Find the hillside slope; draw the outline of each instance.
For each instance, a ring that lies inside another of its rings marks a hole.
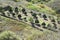
[[[46,5],[50,7],[54,10],[55,10],[57,15],[59,18],[60,20],[60,10],[59,12],[60,8],[60,0],[54,0],[54,1],[47,4]]]
[[[4,32],[5,31],[11,31],[15,33],[17,34],[15,35],[19,35],[22,40],[24,39],[25,40],[59,40],[60,38],[60,34],[59,36],[60,32],[58,31],[59,32],[55,32],[45,29],[37,30],[39,29],[34,28],[29,25],[26,24],[22,22],[18,22],[18,21],[7,18],[6,18],[2,16],[0,16],[0,33]]]
[[[24,0],[23,1],[21,0],[16,0],[18,1],[14,0],[0,0],[0,32],[2,35],[4,31],[11,31],[15,33],[15,34],[19,36],[20,40],[60,40],[60,25],[57,20],[59,18],[54,14],[56,14],[54,10],[53,9],[49,7],[44,4],[38,4],[40,3],[35,4],[30,2],[28,2]],[[17,9],[17,10],[14,9],[18,8]],[[23,11],[21,10],[24,9]],[[45,1],[44,2],[45,4]],[[10,8],[10,9],[9,10],[9,8]],[[5,11],[5,9],[6,9],[6,10]],[[27,14],[26,15],[26,13],[27,13]],[[44,15],[44,16],[43,17],[43,15]],[[36,22],[36,20],[37,20],[37,21]],[[32,23],[32,24],[31,25],[31,23]],[[33,24],[34,24],[34,25],[33,26]]]

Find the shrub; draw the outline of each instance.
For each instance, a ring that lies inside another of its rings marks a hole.
[[[36,13],[33,13],[32,16],[36,17]]]
[[[3,8],[4,7],[0,7],[0,12],[2,12]]]
[[[53,0],[26,0],[26,1],[34,3],[47,3]]]
[[[56,13],[60,14],[60,10],[56,10]]]
[[[19,2],[21,0],[14,0],[15,2]]]
[[[25,1],[31,2],[31,0],[27,0]]]
[[[30,17],[29,21],[32,22],[33,22],[33,18]]]
[[[36,18],[35,23],[39,23],[39,20],[37,19]]]
[[[0,40],[21,40],[17,37],[18,36],[13,33],[14,32],[9,31],[6,31],[0,34]]]
[[[43,18],[47,18],[47,17],[44,13]]]

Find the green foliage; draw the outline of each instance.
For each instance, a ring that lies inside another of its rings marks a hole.
[[[52,1],[50,0],[25,0],[32,3],[46,3]]]
[[[19,2],[21,0],[14,0],[15,2]]]
[[[51,9],[52,8],[45,6],[47,5],[42,4],[34,5],[32,3],[28,3],[27,6],[28,9],[30,9],[43,13],[49,14],[56,15],[55,11]]]
[[[37,8],[35,5],[34,7],[32,3],[29,3],[25,6],[28,8],[34,10],[38,9]]]
[[[0,34],[0,40],[20,40],[17,36],[17,35],[10,31],[6,31]]]
[[[57,12],[55,13],[60,14],[60,9],[55,11]]]
[[[39,23],[39,19],[38,21],[36,18],[35,23]]]
[[[33,0],[27,0],[25,1],[31,2]]]
[[[29,21],[32,22],[33,22],[33,18],[30,17]]]
[[[4,11],[3,10],[3,7],[0,7],[0,12]]]

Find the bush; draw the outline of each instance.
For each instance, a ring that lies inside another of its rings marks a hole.
[[[60,10],[56,10],[56,13],[59,14],[60,14]]]
[[[47,3],[53,0],[26,0],[26,1],[34,3]]]
[[[33,22],[33,18],[30,17],[29,21],[32,22]]]
[[[0,12],[4,11],[3,10],[3,7],[0,7]]]
[[[32,16],[35,17],[36,17],[36,13],[33,13]]]
[[[39,20],[37,19],[36,18],[35,23],[39,23]]]
[[[13,33],[14,32],[9,31],[6,31],[0,34],[0,40],[21,40],[17,37],[18,36]]]
[[[25,1],[31,2],[31,0],[27,0]]]
[[[14,0],[15,2],[19,2],[21,0]]]

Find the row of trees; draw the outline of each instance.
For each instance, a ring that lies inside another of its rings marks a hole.
[[[46,3],[52,0],[26,0],[26,1],[34,3],[40,3],[38,2],[43,3],[45,2]]]

